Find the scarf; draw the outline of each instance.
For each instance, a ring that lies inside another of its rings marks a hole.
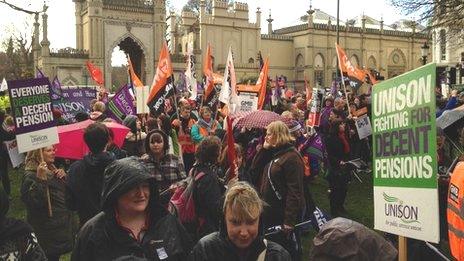
[[[209,123],[204,120],[205,119],[200,118],[197,123],[201,128],[204,128],[208,130],[209,132],[213,126],[214,120],[210,120],[210,122]]]
[[[343,149],[345,154],[348,154],[350,151],[350,146],[347,139],[346,138],[344,131],[342,131],[338,133],[338,137],[339,137],[343,144]]]

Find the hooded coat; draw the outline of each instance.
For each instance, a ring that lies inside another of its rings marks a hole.
[[[115,156],[111,153],[107,152],[103,152],[98,154],[88,154],[81,160],[74,162],[69,169],[66,181],[66,205],[71,210],[76,210],[78,213],[81,226],[88,220],[100,212],[101,208],[100,200],[103,183],[103,178],[105,167],[115,160]]]
[[[264,261],[284,261],[291,260],[289,253],[280,245],[271,241],[267,240],[266,245],[264,242],[264,232],[261,222],[258,234],[256,238],[247,249],[244,256],[240,256],[238,248],[229,240],[227,233],[227,229],[225,225],[225,220],[221,224],[220,231],[212,233],[204,237],[196,244],[191,253],[189,260],[192,261],[213,261],[217,260],[226,261],[256,261],[259,255],[266,249],[266,252]]]
[[[38,261],[47,260],[44,252],[38,243],[37,239],[30,226],[26,223],[20,220],[5,217],[9,207],[9,202],[6,194],[0,187],[0,260],[25,260]]]
[[[165,261],[186,260],[187,256],[191,249],[191,241],[183,227],[175,217],[169,214],[159,203],[159,195],[152,177],[144,166],[134,156],[116,161],[106,169],[101,201],[103,210],[84,225],[78,235],[76,245],[72,255],[72,260],[113,260],[123,257],[143,258],[147,260],[161,260]],[[143,236],[139,241],[130,236],[129,232],[118,224],[115,209],[118,198],[136,186],[147,181],[150,185],[150,196],[147,208],[148,214],[148,227]]]
[[[77,222],[73,215],[72,211],[67,209],[65,203],[65,185],[64,180],[56,178],[53,174],[48,174],[48,181],[42,181],[37,178],[36,172],[27,170],[25,172],[23,181],[21,185],[21,200],[25,203],[27,212],[27,222],[32,226],[43,249],[48,256],[55,256],[64,254],[72,250],[75,235],[77,231]],[[49,189],[53,217],[49,217],[47,199],[45,196],[47,185]]]

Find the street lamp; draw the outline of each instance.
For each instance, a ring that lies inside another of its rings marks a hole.
[[[425,41],[423,46],[421,46],[421,53],[423,65],[425,65],[427,63],[427,59],[429,48],[428,43],[427,45],[427,41],[426,43]]]

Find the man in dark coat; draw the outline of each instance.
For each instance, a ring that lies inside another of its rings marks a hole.
[[[103,123],[93,123],[87,127],[84,133],[84,139],[91,152],[81,160],[74,162],[70,167],[66,181],[67,185],[66,196],[66,205],[71,210],[77,210],[81,226],[88,220],[101,211],[100,198],[102,190],[103,178],[105,167],[115,160],[115,155],[105,150],[109,139],[109,130]]]
[[[191,249],[191,241],[183,227],[175,217],[169,214],[160,204],[158,191],[154,179],[149,173],[145,166],[134,157],[118,160],[108,166],[105,172],[105,177],[102,194],[102,207],[103,211],[86,223],[78,234],[75,248],[72,254],[72,260],[78,261],[97,260],[134,260],[162,260],[167,261],[186,260],[187,256]],[[136,223],[139,215],[143,216],[143,228],[137,229]],[[127,197],[131,200],[124,204]]]
[[[26,223],[19,220],[6,217],[9,207],[8,195],[0,188],[0,260],[25,260],[38,261],[47,260],[44,252],[38,243],[35,235],[31,227]]]

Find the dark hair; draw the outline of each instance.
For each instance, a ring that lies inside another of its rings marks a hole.
[[[344,121],[339,119],[336,119],[332,121],[331,124],[329,132],[332,135],[337,136],[339,132],[339,127],[340,125],[345,123]]]
[[[137,123],[138,117],[135,115],[127,115],[123,121],[123,125],[129,128],[132,133],[135,134],[136,134],[138,130],[137,129]]]
[[[164,145],[163,147],[164,153],[165,156],[169,150],[169,138],[162,130],[156,129],[151,131],[147,134],[147,135],[144,141],[144,145],[145,151],[146,153],[151,155],[150,142],[151,144],[152,137],[156,134],[157,134],[161,135]]]
[[[86,120],[89,119],[89,115],[85,112],[78,112],[74,117],[77,122],[81,122]]]
[[[150,131],[158,128],[158,123],[156,118],[150,117],[149,117],[145,123],[146,131],[148,132]]]
[[[195,157],[199,164],[213,164],[217,163],[221,150],[221,141],[218,137],[214,136],[208,136],[203,139],[198,146],[195,153]]]
[[[109,140],[109,131],[106,125],[102,123],[97,122],[90,124],[84,131],[84,140],[87,145],[88,146],[90,151],[95,154],[103,151]]]

